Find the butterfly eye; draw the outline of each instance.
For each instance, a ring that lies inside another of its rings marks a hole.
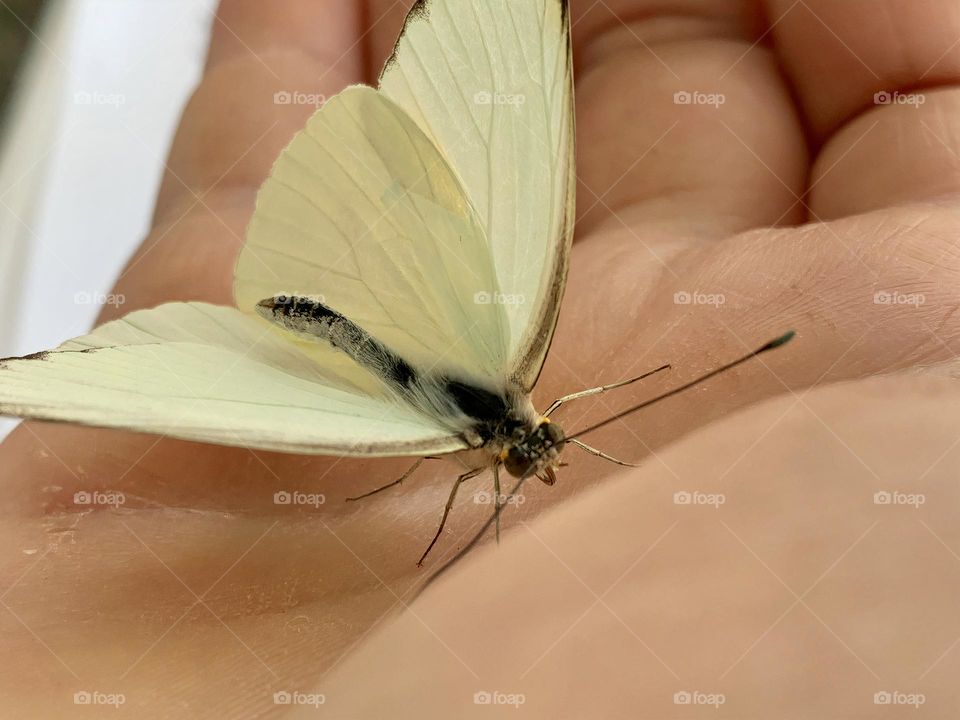
[[[513,476],[519,478],[525,477],[531,470],[535,466],[526,453],[515,446],[509,449],[503,462],[506,470]]]

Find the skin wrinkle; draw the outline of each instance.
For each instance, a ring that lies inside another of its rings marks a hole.
[[[954,84],[960,69],[960,50],[940,57],[957,36],[949,29],[959,22],[955,4],[949,0],[930,0],[915,17],[905,8],[906,3],[889,1],[881,4],[890,13],[894,12],[910,21],[907,25],[922,26],[937,17],[936,27],[925,28],[929,36],[913,32],[902,23],[879,21],[883,28],[894,27],[899,30],[894,37],[882,32],[877,22],[876,5],[857,0],[851,3],[856,8],[869,9],[857,26],[848,18],[843,6],[828,0],[805,0],[805,4],[786,14],[773,33],[775,44],[783,58],[786,74],[798,88],[802,107],[806,112],[810,124],[821,141],[835,134],[852,119],[873,106],[873,94],[881,90],[906,92],[937,86]],[[822,43],[822,52],[816,57],[798,58],[797,44],[804,40]],[[771,16],[780,17],[794,0],[766,0]],[[890,52],[892,45],[905,47],[899,56]],[[945,46],[937,43],[938,35],[947,38]],[[840,92],[855,85],[857,92]],[[910,67],[923,68],[911,74]],[[817,114],[810,109],[824,112]]]
[[[754,35],[737,20],[728,18],[706,18],[695,16],[648,17],[619,21],[616,17],[592,31],[588,38],[588,50],[574,57],[577,78],[585,77],[607,64],[615,63],[621,53],[657,51],[673,46],[704,41],[715,42],[727,42],[741,47],[741,52],[751,47],[755,40]],[[638,37],[646,46],[638,46]],[[757,50],[764,50],[764,46],[757,46]]]

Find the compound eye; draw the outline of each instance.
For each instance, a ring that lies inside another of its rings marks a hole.
[[[525,476],[530,470],[533,464],[530,459],[521,451],[516,447],[512,447],[508,451],[504,461],[504,465],[507,471],[514,477],[521,478]]]
[[[545,427],[548,446],[552,447],[556,446],[558,449],[563,447],[565,443],[565,437],[563,432],[558,425],[551,423]]]

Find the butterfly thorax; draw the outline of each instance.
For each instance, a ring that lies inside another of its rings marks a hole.
[[[453,401],[456,415],[461,422],[464,418],[468,421],[461,433],[467,444],[476,449],[481,450],[495,463],[502,464],[509,473],[516,477],[538,476],[552,484],[554,470],[558,465],[565,438],[562,428],[536,413],[529,395],[517,388],[511,388],[498,392],[486,389],[476,384],[441,377],[435,384],[443,389],[441,393],[446,402]]]

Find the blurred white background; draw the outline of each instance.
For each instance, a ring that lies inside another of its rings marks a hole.
[[[164,160],[184,104],[200,75],[216,0],[50,0],[43,23],[33,29],[37,35],[0,130],[0,357],[26,354],[51,347],[90,328],[120,269],[147,232]],[[0,438],[13,426],[5,420],[0,428]]]

